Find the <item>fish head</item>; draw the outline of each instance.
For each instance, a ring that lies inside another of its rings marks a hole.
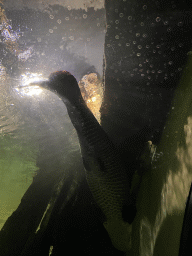
[[[50,74],[48,81],[39,84],[40,87],[47,89],[57,94],[63,99],[65,99],[72,103],[74,103],[77,101],[82,98],[79,86],[78,85],[77,81],[73,75],[69,72],[64,70],[65,71],[57,71]]]

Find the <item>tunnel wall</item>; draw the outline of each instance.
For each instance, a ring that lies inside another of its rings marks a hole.
[[[127,255],[178,255],[179,245],[184,212],[191,181],[190,144],[191,120],[190,116],[192,112],[191,106],[190,73],[191,39],[190,35],[192,27],[191,16],[192,3],[188,1],[144,1],[109,1],[105,0],[106,14],[106,29],[104,65],[104,72],[105,92],[104,103],[101,110],[102,116],[102,125],[109,135],[125,156],[128,162],[128,171],[133,172],[134,165],[132,163],[141,150],[145,141],[150,140],[158,146],[151,170],[144,174],[137,202],[138,213],[133,223],[133,251]]]

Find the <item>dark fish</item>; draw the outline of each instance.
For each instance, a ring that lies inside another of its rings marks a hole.
[[[76,79],[68,71],[58,71],[50,75],[48,82],[43,82],[40,86],[50,90],[58,94],[63,101],[67,108],[69,116],[77,132],[81,148],[81,152],[85,169],[87,181],[94,198],[96,202],[103,212],[107,220],[103,224],[108,233],[114,247],[122,251],[126,251],[130,249],[131,245],[131,234],[132,226],[122,218],[122,213],[123,207],[131,211],[131,200],[129,183],[127,175],[128,168],[122,162],[120,153],[118,151],[87,106],[83,99]]]

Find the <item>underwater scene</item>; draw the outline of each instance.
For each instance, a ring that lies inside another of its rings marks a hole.
[[[192,53],[192,3],[187,0],[164,1],[112,0],[36,0],[30,1],[14,0],[0,0],[0,207],[0,256],[67,255],[76,255],[81,253],[85,255],[168,256],[189,255],[190,244],[192,204],[192,93],[191,87]]]

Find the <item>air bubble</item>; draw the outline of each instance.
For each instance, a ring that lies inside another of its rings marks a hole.
[[[115,23],[118,24],[119,24],[119,20],[116,20]]]
[[[49,19],[54,19],[54,16],[52,15],[48,16],[51,18]]]
[[[146,48],[150,48],[150,46],[148,45],[146,45]]]
[[[162,73],[162,70],[158,70],[158,73]]]
[[[142,49],[142,46],[140,45],[138,45],[138,49]]]
[[[147,9],[147,5],[144,5],[143,8],[145,11]]]
[[[144,22],[141,22],[140,25],[143,26],[144,26]]]
[[[69,38],[70,40],[74,40],[74,36],[70,36]]]
[[[69,20],[69,17],[66,17],[65,20]]]
[[[83,14],[83,18],[86,19],[87,17],[87,15],[85,14]]]
[[[137,56],[141,56],[141,53],[137,53]]]
[[[156,22],[160,22],[161,20],[160,16],[159,18],[158,16],[156,19]]]
[[[134,41],[133,40],[133,44],[136,44],[138,42]]]
[[[61,20],[59,18],[57,21],[58,24],[61,24]]]
[[[53,29],[49,29],[49,33],[53,33]]]
[[[119,35],[117,35],[116,34],[115,39],[119,39]]]
[[[130,43],[126,43],[126,46],[130,46]]]
[[[183,22],[179,22],[178,25],[179,26],[183,26]]]
[[[112,25],[107,25],[107,28],[110,28],[111,26]]]
[[[140,35],[140,33],[136,33],[136,37],[139,37]]]
[[[128,16],[128,20],[132,20],[132,16]]]
[[[123,13],[120,13],[119,16],[120,17],[122,18],[124,15]]]

